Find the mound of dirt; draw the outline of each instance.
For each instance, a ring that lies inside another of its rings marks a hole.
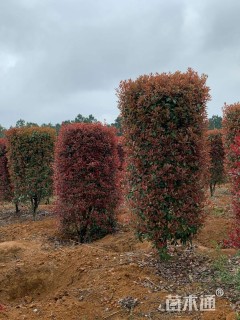
[[[120,230],[116,233],[90,244],[78,244],[74,242],[63,242],[57,232],[57,223],[55,217],[46,215],[37,221],[32,221],[30,216],[24,220],[10,219],[5,223],[1,218],[0,236],[0,319],[21,320],[67,320],[131,319],[194,320],[222,320],[231,319],[233,303],[225,296],[220,298],[216,297],[216,311],[202,312],[198,311],[186,312],[163,312],[159,311],[159,304],[163,306],[168,296],[177,294],[182,297],[195,294],[199,297],[204,294],[215,295],[216,288],[212,277],[211,260],[215,255],[214,243],[223,240],[225,227],[231,224],[231,216],[214,214],[211,207],[206,224],[194,242],[194,250],[180,247],[172,250],[173,258],[168,262],[161,262],[149,242],[138,242],[130,226],[131,213],[123,208],[119,214]],[[215,209],[219,194],[213,204]],[[227,198],[227,193],[222,194]]]

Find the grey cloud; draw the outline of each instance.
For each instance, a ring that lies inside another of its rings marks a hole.
[[[209,105],[209,113],[221,114],[221,107],[225,101],[230,102],[238,100],[239,76],[239,31],[237,15],[240,6],[237,1],[219,2],[215,0],[194,1],[190,0],[126,0],[120,1],[102,0],[9,0],[0,2],[0,124],[7,126],[13,124],[21,117],[28,121],[41,122],[57,122],[75,117],[79,113],[86,115],[91,113],[101,120],[113,121],[118,114],[115,90],[121,79],[134,78],[143,73],[172,71],[179,70],[185,71],[189,66],[201,73],[209,74],[209,84],[212,88],[212,101]]]

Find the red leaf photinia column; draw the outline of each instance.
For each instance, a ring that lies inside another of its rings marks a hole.
[[[7,154],[9,165],[10,178],[14,191],[14,203],[25,202],[31,206],[32,212],[35,219],[37,209],[41,201],[45,198],[49,198],[53,193],[53,164],[54,152],[55,136],[56,134],[54,129],[46,127],[23,127],[19,128],[13,128],[6,131],[7,145]]]
[[[228,174],[231,185],[233,211],[235,215],[236,221],[231,232],[229,236],[229,240],[224,241],[226,245],[235,247],[240,248],[240,230],[239,226],[240,218],[240,183],[239,179],[240,175],[240,156],[239,152],[240,122],[240,102],[229,105],[225,104],[223,110],[223,124],[224,140],[224,144],[226,156],[225,165],[226,163],[226,173]]]
[[[120,197],[119,190],[119,175],[118,171],[119,163],[117,151],[117,138],[115,133],[115,129],[105,126],[99,123],[93,124],[78,123],[63,126],[60,131],[55,152],[55,193],[57,198],[56,203],[56,208],[60,221],[61,230],[65,233],[70,235],[77,236],[79,241],[86,242],[99,238],[113,231],[116,223],[115,218],[115,210]]]
[[[239,225],[240,221],[240,135],[234,139],[234,143],[231,146],[231,150],[235,156],[235,160],[232,167],[230,171],[232,181],[233,189],[233,208]]]
[[[234,144],[235,137],[240,135],[240,102],[232,104],[228,105],[225,102],[225,104],[223,108],[223,119],[222,123],[223,127],[223,139],[226,156],[225,160],[226,170],[228,173],[231,169],[233,165],[236,160],[236,157],[234,153],[231,148],[231,145]]]
[[[12,191],[8,166],[7,154],[6,145],[6,139],[2,138],[0,140],[0,201],[11,201],[13,196]]]
[[[138,218],[137,230],[140,238],[149,238],[162,255],[166,254],[168,239],[172,244],[179,240],[184,243],[191,240],[193,235],[197,232],[202,223],[203,213],[204,191],[207,181],[207,165],[206,130],[207,126],[206,103],[210,98],[205,75],[200,76],[189,68],[186,73],[177,72],[172,74],[168,73],[144,75],[134,80],[121,81],[118,91],[119,105],[127,151],[127,162],[129,186],[129,197],[131,206]]]

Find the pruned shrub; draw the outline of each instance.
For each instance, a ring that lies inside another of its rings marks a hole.
[[[225,239],[223,242],[223,246],[226,248],[234,248],[239,249],[240,247],[240,229],[239,227],[235,225],[235,226],[228,236],[228,239]]]
[[[210,178],[209,182],[211,197],[214,194],[216,185],[224,182],[225,175],[224,172],[224,158],[225,154],[224,149],[222,135],[222,130],[215,129],[213,130],[208,130],[207,133],[207,139],[209,144],[210,162]]]
[[[223,127],[224,139],[224,143],[226,150],[226,151],[230,149],[231,144],[233,144],[236,136],[240,135],[240,102],[229,105],[225,104],[223,110],[223,123],[222,121]],[[231,161],[231,152],[227,152],[226,154],[228,161]]]
[[[6,152],[7,154],[6,147],[6,139],[2,138],[0,138],[0,201],[11,201],[12,199],[12,189],[11,185],[9,172],[8,167],[8,162]]]
[[[231,239],[239,238],[239,231],[238,227],[240,219],[240,102],[233,104],[229,105],[225,104],[223,111],[223,124],[224,140],[224,144],[226,156],[226,171],[228,175],[231,184],[232,198],[233,210],[235,214],[236,220],[236,230],[232,230],[230,237],[229,243],[234,243]],[[237,242],[237,241],[235,241],[235,247]],[[240,240],[238,239],[238,244]]]
[[[234,164],[236,160],[236,156],[233,151],[232,152],[231,146],[234,142],[236,136],[240,135],[240,101],[239,103],[235,103],[230,105],[225,104],[223,110],[223,131],[224,145],[226,156],[225,162],[226,168],[226,172],[229,173],[234,165]]]
[[[127,163],[129,186],[129,197],[131,206],[138,218],[137,232],[140,238],[148,238],[152,241],[163,257],[167,250],[167,240],[174,244],[179,240],[183,243],[191,241],[192,237],[198,230],[202,223],[203,211],[204,189],[207,183],[207,153],[205,132],[207,127],[206,104],[209,98],[209,89],[206,85],[206,75],[199,77],[197,73],[190,69],[185,73],[177,72],[173,74],[154,74],[140,76],[137,80],[121,81],[118,91],[119,105],[127,151]]]
[[[95,124],[78,123],[63,126],[60,131],[56,147],[55,158],[55,193],[57,198],[56,203],[56,208],[60,221],[60,227],[63,232],[68,235],[77,237],[80,242],[88,242],[94,240],[114,231],[116,222],[114,212],[119,200],[118,175],[119,162],[117,152],[117,138],[115,134],[115,130],[99,123]]]
[[[234,142],[231,146],[231,152],[233,153],[235,160],[232,164],[232,167],[229,173],[230,173],[231,177],[232,184],[233,198],[233,208],[238,224],[240,221],[240,135],[236,136]]]
[[[30,127],[23,127],[21,128],[12,128],[6,132],[8,153],[7,152],[8,157],[11,181],[14,191],[14,201],[26,203],[31,205],[33,216],[35,217],[38,206],[43,198],[48,198],[52,195],[53,189],[53,166],[55,135],[55,130],[50,128]]]

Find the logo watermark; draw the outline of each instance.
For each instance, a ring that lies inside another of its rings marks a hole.
[[[165,312],[185,312],[190,311],[188,312],[195,311],[215,311],[216,309],[216,297],[221,297],[224,295],[224,291],[220,288],[219,287],[214,295],[203,295],[199,296],[195,295],[182,296],[178,295],[168,295],[166,298],[165,304],[160,304],[158,308],[158,311]]]

